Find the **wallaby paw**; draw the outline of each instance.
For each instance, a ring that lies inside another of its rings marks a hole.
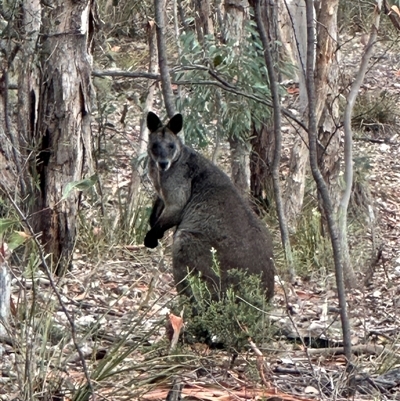
[[[148,248],[154,249],[153,248],[157,247],[158,243],[158,239],[152,234],[154,233],[148,232],[145,237],[144,241],[144,245]]]

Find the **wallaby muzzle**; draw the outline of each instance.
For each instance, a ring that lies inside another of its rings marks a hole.
[[[157,163],[158,169],[161,171],[167,171],[170,167],[171,163],[168,161],[161,161]]]

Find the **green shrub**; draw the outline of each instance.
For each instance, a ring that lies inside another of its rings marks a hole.
[[[253,275],[249,275],[242,271],[234,270],[228,272],[228,276],[241,283],[239,286],[231,287],[224,293],[214,288],[212,293],[201,277],[192,275],[188,278],[195,301],[192,305],[195,310],[189,321],[186,332],[188,338],[194,337],[199,341],[209,341],[222,343],[224,347],[234,352],[238,352],[248,344],[249,337],[258,344],[265,343],[268,338],[269,330],[269,321],[267,313],[268,306],[266,300],[260,277]],[[214,268],[220,277],[219,265],[214,252]]]

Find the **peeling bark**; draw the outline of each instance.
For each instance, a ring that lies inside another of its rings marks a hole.
[[[34,230],[43,234],[41,238],[47,252],[51,254],[57,274],[63,274],[70,265],[78,227],[77,217],[80,195],[75,191],[71,192],[66,200],[61,200],[65,186],[70,182],[82,179],[86,172],[92,174],[90,114],[91,110],[91,98],[94,94],[91,83],[91,61],[90,46],[94,27],[93,2],[88,0],[75,1],[71,0],[66,1],[58,0],[51,9],[47,7],[43,19],[41,41],[42,50],[41,59],[41,68],[40,101],[37,113],[33,113],[31,123],[36,122],[33,138],[37,151],[36,162],[34,166],[39,179],[39,188],[35,207],[37,212],[32,219]]]
[[[340,131],[336,128],[339,122],[338,85],[338,78],[339,62],[337,22],[338,0],[328,0],[330,1],[317,2],[317,22],[316,73],[315,77],[316,95],[316,116],[318,120],[318,137],[320,145],[318,149],[318,160],[322,175],[328,186],[329,192],[332,202],[334,212],[336,214],[340,199],[339,175],[340,171]]]
[[[22,11],[23,12],[21,34],[23,38],[21,49],[21,57],[22,61],[19,67],[18,82],[18,106],[19,112],[17,118],[17,123],[19,135],[19,147],[21,151],[21,156],[31,159],[29,154],[32,149],[32,143],[31,139],[38,116],[39,92],[39,70],[36,59],[37,49],[37,43],[39,36],[42,21],[41,16],[42,10],[40,0],[24,0]],[[26,171],[20,178],[23,183],[21,190],[21,198],[33,193],[32,181]]]

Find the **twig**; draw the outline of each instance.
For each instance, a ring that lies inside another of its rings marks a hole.
[[[95,70],[91,72],[94,77],[104,77],[108,76],[113,77],[117,77],[138,78],[142,78],[156,80],[160,80],[161,78],[160,74],[145,72],[137,71],[139,72],[134,72],[119,70]]]
[[[272,387],[271,382],[267,379],[266,374],[267,373],[268,375],[268,370],[270,370],[267,366],[265,362],[265,357],[253,341],[249,337],[249,344],[251,348],[256,356],[258,370],[263,383],[267,388],[271,388]],[[271,376],[270,374],[269,372],[269,376]]]
[[[172,386],[166,398],[166,401],[180,401],[182,397],[181,392],[182,394],[183,384],[183,383],[181,379],[179,378],[174,378]]]
[[[394,358],[398,361],[400,360],[400,355],[393,351],[388,350],[383,346],[376,344],[361,344],[352,347],[352,353],[356,355],[364,354],[367,355],[381,355],[379,354],[389,355]],[[311,356],[320,355],[328,356],[335,355],[341,355],[346,353],[344,347],[334,347],[332,348],[311,348],[307,349],[307,353]]]

